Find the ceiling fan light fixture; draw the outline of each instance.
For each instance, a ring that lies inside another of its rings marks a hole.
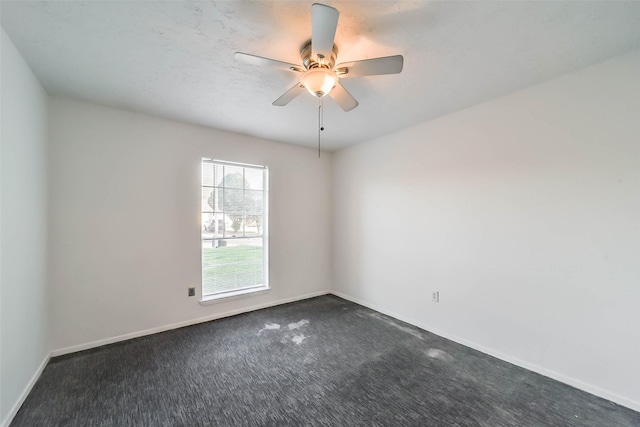
[[[333,7],[314,2],[312,6],[312,18],[311,39],[301,46],[300,55],[303,66],[240,52],[236,52],[234,56],[236,60],[253,65],[264,65],[293,72],[298,76],[297,83],[272,103],[275,106],[284,106],[306,90],[313,96],[321,98],[328,95],[345,111],[350,111],[358,106],[358,102],[340,83],[341,79],[348,78],[401,73],[403,66],[403,57],[399,55],[359,60],[336,64],[338,50],[335,44],[335,38],[339,15],[339,11]]]
[[[328,94],[338,82],[338,78],[335,72],[326,68],[312,68],[303,75],[301,80],[306,89],[314,96],[322,97]]]

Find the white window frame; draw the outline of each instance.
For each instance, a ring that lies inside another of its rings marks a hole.
[[[201,169],[205,163],[211,163],[215,165],[228,166],[257,169],[262,170],[263,176],[263,208],[262,231],[261,235],[236,237],[227,236],[223,237],[204,238],[202,231],[204,226],[201,219],[200,259],[201,279],[200,294],[201,298],[200,302],[204,304],[219,302],[228,298],[249,296],[258,293],[262,293],[270,289],[269,280],[269,177],[268,166],[233,162],[209,158],[201,158]],[[208,241],[259,238],[262,238],[262,253],[263,282],[262,284],[246,288],[218,292],[211,294],[204,294],[203,260],[204,242]],[[201,189],[209,187],[204,185],[203,179],[201,175]],[[201,206],[201,214],[205,213]],[[212,185],[216,187],[216,181]]]

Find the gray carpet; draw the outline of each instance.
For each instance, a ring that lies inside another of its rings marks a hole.
[[[22,426],[355,426],[640,426],[640,413],[628,409],[481,353],[336,297],[323,296],[98,348],[52,359],[11,425]]]

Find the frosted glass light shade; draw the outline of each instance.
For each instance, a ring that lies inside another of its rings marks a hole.
[[[336,84],[338,80],[336,73],[326,68],[312,68],[304,74],[301,81],[308,91],[313,95],[318,97],[322,97],[328,94]]]

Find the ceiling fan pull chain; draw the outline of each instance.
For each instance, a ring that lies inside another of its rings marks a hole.
[[[324,131],[323,122],[323,102],[322,98],[319,99],[318,122],[318,158],[322,157],[321,156],[321,132]]]

